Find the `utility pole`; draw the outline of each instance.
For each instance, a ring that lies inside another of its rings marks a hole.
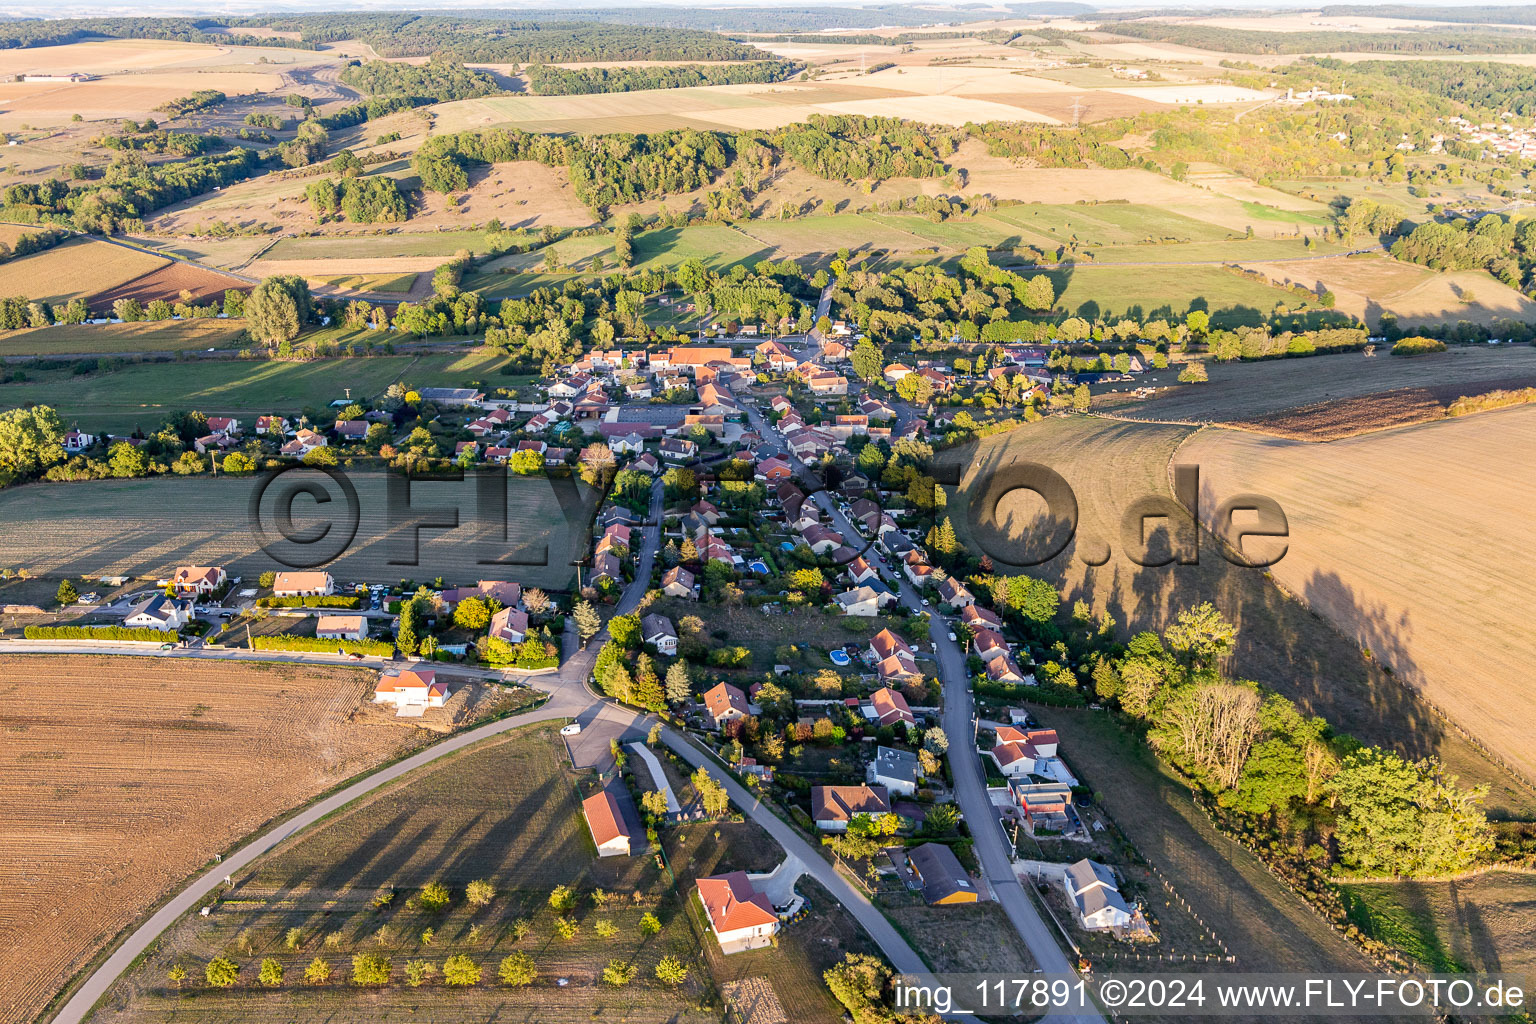
[[[1074,130],[1079,128],[1081,116],[1084,108],[1082,102],[1082,96],[1073,96],[1073,102],[1071,110],[1072,114],[1072,126]]]

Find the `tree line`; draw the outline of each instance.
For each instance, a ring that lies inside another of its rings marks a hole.
[[[1493,54],[1536,52],[1536,41],[1526,33],[1488,29],[1476,30],[1437,29],[1424,31],[1368,32],[1321,30],[1280,32],[1232,28],[1210,25],[1143,21],[1100,24],[1095,31],[1222,52],[1256,54],[1295,54],[1336,52],[1435,53]]]
[[[796,61],[778,60],[723,64],[696,64],[640,67],[564,68],[554,65],[536,64],[526,70],[532,92],[541,95],[575,95],[752,83],[767,83],[785,80],[804,69],[804,65]]]
[[[442,54],[434,54],[427,64],[417,65],[381,60],[349,64],[339,75],[343,83],[370,96],[388,95],[407,96],[420,103],[449,101],[480,97],[502,91],[493,76],[484,71],[468,68],[460,61]]]

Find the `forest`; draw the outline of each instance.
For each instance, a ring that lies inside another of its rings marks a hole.
[[[765,83],[782,81],[803,70],[804,65],[793,61],[754,61],[741,63],[629,67],[592,67],[573,69],[541,64],[530,67],[527,72],[532,92],[541,95],[576,95],[750,83]]]
[[[1527,33],[1510,31],[1438,29],[1427,31],[1373,33],[1329,30],[1286,32],[1239,29],[1197,24],[1179,24],[1151,21],[1101,23],[1096,31],[1220,52],[1259,54],[1292,54],[1337,52],[1426,53],[1454,53],[1475,54],[1536,52],[1536,38]]]
[[[345,84],[370,96],[394,95],[410,97],[415,103],[440,102],[474,98],[500,92],[501,88],[489,73],[467,68],[460,61],[441,55],[434,55],[427,64],[420,66],[382,60],[350,65],[341,71],[340,80]]]
[[[1396,19],[1437,21],[1474,24],[1536,24],[1536,8],[1525,6],[1488,5],[1460,7],[1417,6],[1388,4],[1379,6],[1339,5],[1324,7],[1321,13],[1325,16],[1365,16]]]

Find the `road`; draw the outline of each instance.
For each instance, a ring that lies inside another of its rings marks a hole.
[[[1041,970],[1049,974],[1072,975],[1073,967],[1014,872],[1009,841],[989,797],[978,751],[972,739],[973,703],[964,655],[957,643],[948,639],[950,624],[934,613],[929,624],[944,694],[943,728],[950,741],[948,756],[954,779],[956,798],[974,840],[974,849],[983,873],[997,899]],[[853,549],[863,550],[867,542],[851,525],[828,492],[822,490],[810,495]],[[913,611],[924,611],[920,594],[902,579],[897,588],[902,605]],[[759,411],[749,404],[744,407],[755,429],[770,437]],[[1051,1021],[1102,1022],[1097,1014],[1052,1016]],[[886,576],[884,559],[872,548],[865,554]],[[797,473],[807,473],[805,465],[791,454],[786,454]]]
[[[439,759],[488,738],[538,722],[569,720],[589,721],[599,715],[622,723],[626,735],[644,736],[654,718],[596,696],[586,682],[607,633],[606,628],[563,662],[559,673],[529,679],[530,684],[551,694],[548,702],[535,711],[482,726],[451,737],[352,784],[302,810],[292,818],[253,839],[218,864],[199,874],[133,932],[80,986],[54,1018],[54,1024],[81,1024],[119,976],[177,920],[202,905],[224,881],[288,838],[367,794]],[[894,967],[901,972],[923,972],[925,963],[878,909],[835,870],[807,841],[733,779],[689,739],[664,728],[663,741],[690,765],[704,768],[724,785],[733,801],[806,868],[868,932]],[[627,586],[615,611],[620,614],[636,610],[650,583],[653,562],[660,543],[664,491],[660,479],[654,484],[634,581]],[[343,661],[332,656],[286,652],[145,651],[136,649],[111,652],[149,656],[327,663]],[[101,653],[101,649],[6,643],[4,651],[45,650],[52,653]],[[435,669],[446,674],[466,673],[481,676],[493,673],[442,664]]]

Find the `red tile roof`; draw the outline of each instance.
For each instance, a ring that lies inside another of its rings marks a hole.
[[[717,935],[748,928],[777,923],[777,918],[766,895],[756,892],[744,872],[738,871],[723,875],[697,879],[697,885],[701,899]]]

